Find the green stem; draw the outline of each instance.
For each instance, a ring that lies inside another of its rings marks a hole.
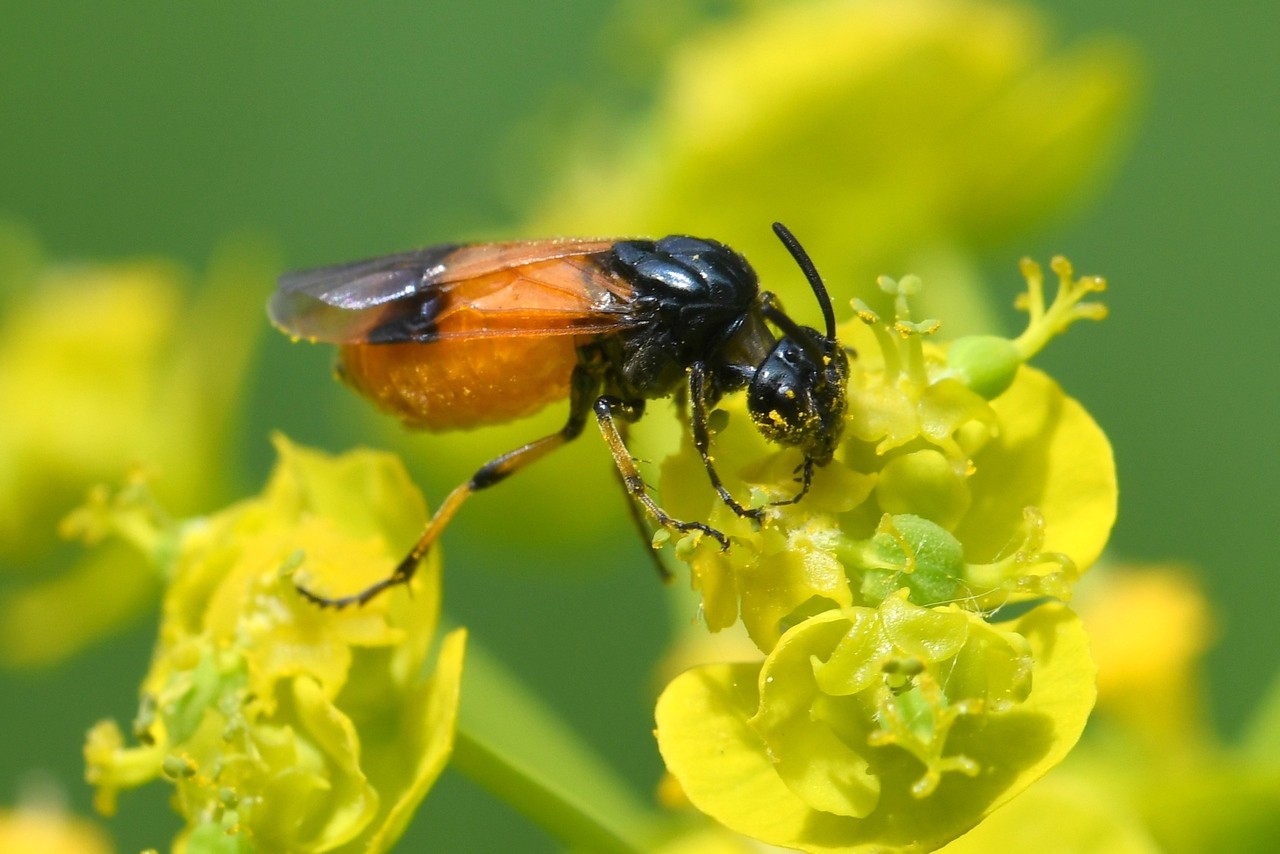
[[[451,765],[574,850],[640,854],[651,849],[657,819],[634,795],[564,724],[493,658],[471,644],[468,655],[456,738]]]

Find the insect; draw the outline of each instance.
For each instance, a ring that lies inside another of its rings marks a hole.
[[[676,532],[700,531],[728,548],[726,535],[701,522],[674,519],[651,497],[626,445],[626,426],[641,417],[647,400],[687,393],[692,436],[713,488],[737,515],[761,520],[763,509],[743,506],[726,489],[710,457],[709,411],[724,394],[746,388],[749,416],[766,439],[802,451],[798,493],[782,504],[798,502],[809,489],[814,468],[830,462],[843,428],[849,367],[848,352],[837,343],[831,300],[811,260],[790,231],[777,222],[773,228],[807,278],[823,314],[824,331],[796,324],[770,292],[761,292],[755,273],[744,258],[720,242],[678,235],[652,240],[557,239],[507,243],[444,245],[349,264],[284,274],[268,306],[271,321],[290,336],[339,345],[338,373],[345,382],[411,427],[439,431],[510,421],[567,397],[570,412],[562,429],[491,459],[445,498],[414,545],[388,578],[351,595],[331,599],[298,587],[315,604],[338,607],[364,603],[390,587],[408,582],[463,501],[579,436],[593,414],[628,493],[659,525]]]

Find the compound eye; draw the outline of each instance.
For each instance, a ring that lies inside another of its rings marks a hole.
[[[783,338],[774,348],[766,359],[758,368],[748,388],[748,408],[758,427],[767,438],[788,445],[798,444],[796,434],[809,421],[808,412],[812,407],[810,391],[817,368],[803,349],[789,339]]]
[[[824,365],[816,364],[810,350],[802,347],[789,338],[783,338],[757,370],[748,388],[748,409],[758,430],[770,441],[800,449],[817,464],[822,465],[830,460],[843,430],[849,362],[844,352],[834,345],[823,359]]]

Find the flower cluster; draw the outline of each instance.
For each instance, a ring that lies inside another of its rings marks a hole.
[[[361,609],[338,613],[319,610],[296,593],[293,576],[306,571],[309,585],[359,588],[389,571],[397,545],[412,537],[423,521],[426,508],[398,461],[387,455],[360,450],[335,459],[278,440],[278,466],[263,494],[210,517],[177,524],[157,518],[147,536],[170,574],[158,642],[132,733],[139,744],[128,748],[115,721],[102,721],[90,732],[84,754],[100,811],[113,812],[118,791],[163,776],[175,787],[174,805],[188,822],[180,843],[190,850],[282,851],[387,850],[404,829],[411,814],[447,761],[452,746],[464,640],[460,629],[442,640],[432,676],[426,675],[439,607],[437,566],[420,572],[413,596],[382,597]],[[127,496],[98,502],[85,515],[130,531],[144,528],[148,513]]]
[[[798,452],[771,448],[755,435],[745,414],[731,409],[721,420],[717,459],[755,461],[725,475],[732,489],[769,508],[763,525],[738,517],[701,486],[698,457],[688,449],[665,462],[662,482],[670,510],[712,522],[733,539],[727,552],[695,534],[677,543],[677,554],[689,563],[708,627],[718,631],[740,620],[764,660],[693,668],[670,683],[657,706],[658,741],[669,769],[694,805],[735,830],[774,844],[814,851],[932,848],[958,836],[1060,761],[1075,743],[1094,702],[1094,672],[1080,620],[1065,605],[1079,576],[1100,554],[1114,520],[1117,494],[1113,461],[1107,439],[1081,406],[1026,361],[1075,319],[1103,317],[1103,307],[1085,299],[1105,286],[1097,277],[1077,277],[1066,259],[1054,258],[1057,298],[1046,304],[1042,268],[1025,260],[1027,330],[1014,340],[982,335],[935,347],[929,340],[941,324],[911,316],[919,278],[879,279],[894,315],[884,319],[862,302],[842,339],[856,350],[845,439],[835,461],[815,473],[809,496],[794,504]]]

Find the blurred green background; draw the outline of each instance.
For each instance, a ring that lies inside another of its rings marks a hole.
[[[462,2],[344,4],[228,2],[180,6],[160,2],[56,4],[9,0],[0,19],[0,214],[32,230],[53,260],[169,257],[199,271],[228,236],[249,234],[276,248],[281,269],[346,260],[434,242],[515,234],[563,171],[568,153],[612,120],[633,117],[652,99],[637,55],[615,3],[583,0],[546,4]],[[1081,271],[1107,275],[1112,316],[1103,326],[1078,329],[1037,361],[1089,408],[1116,445],[1122,508],[1111,548],[1117,558],[1174,562],[1195,567],[1214,600],[1222,636],[1207,662],[1213,712],[1223,733],[1238,729],[1275,674],[1275,610],[1280,601],[1274,547],[1280,460],[1275,319],[1280,312],[1278,221],[1280,121],[1276,98],[1280,17],[1274,5],[1076,1],[1040,4],[1061,43],[1099,32],[1119,33],[1140,47],[1147,79],[1131,149],[1101,193],[1034,233],[982,251],[981,269],[1012,293],[1016,258],[1066,253]],[[666,638],[663,594],[632,531],[600,445],[592,434],[562,454],[577,488],[557,506],[527,506],[518,483],[472,502],[446,537],[446,609],[532,686],[640,790],[652,787],[661,770],[651,736],[651,665]],[[0,673],[0,804],[52,777],[77,811],[89,811],[89,791],[79,781],[82,733],[101,716],[130,720],[155,629],[153,618],[51,671]],[[229,461],[239,493],[256,492],[271,462],[270,430],[335,451],[392,435],[328,377],[329,354],[268,332],[264,318],[249,390],[252,400]],[[555,850],[553,842],[449,771],[411,829],[404,850],[431,837],[434,851]],[[122,851],[163,843],[176,827],[161,785],[126,796],[112,830]],[[469,460],[432,469],[433,437],[422,437],[409,467],[434,501],[473,465],[510,444],[502,431],[467,443]],[[536,492],[560,477],[554,462],[522,476]],[[572,537],[571,520],[582,513],[608,518]]]

